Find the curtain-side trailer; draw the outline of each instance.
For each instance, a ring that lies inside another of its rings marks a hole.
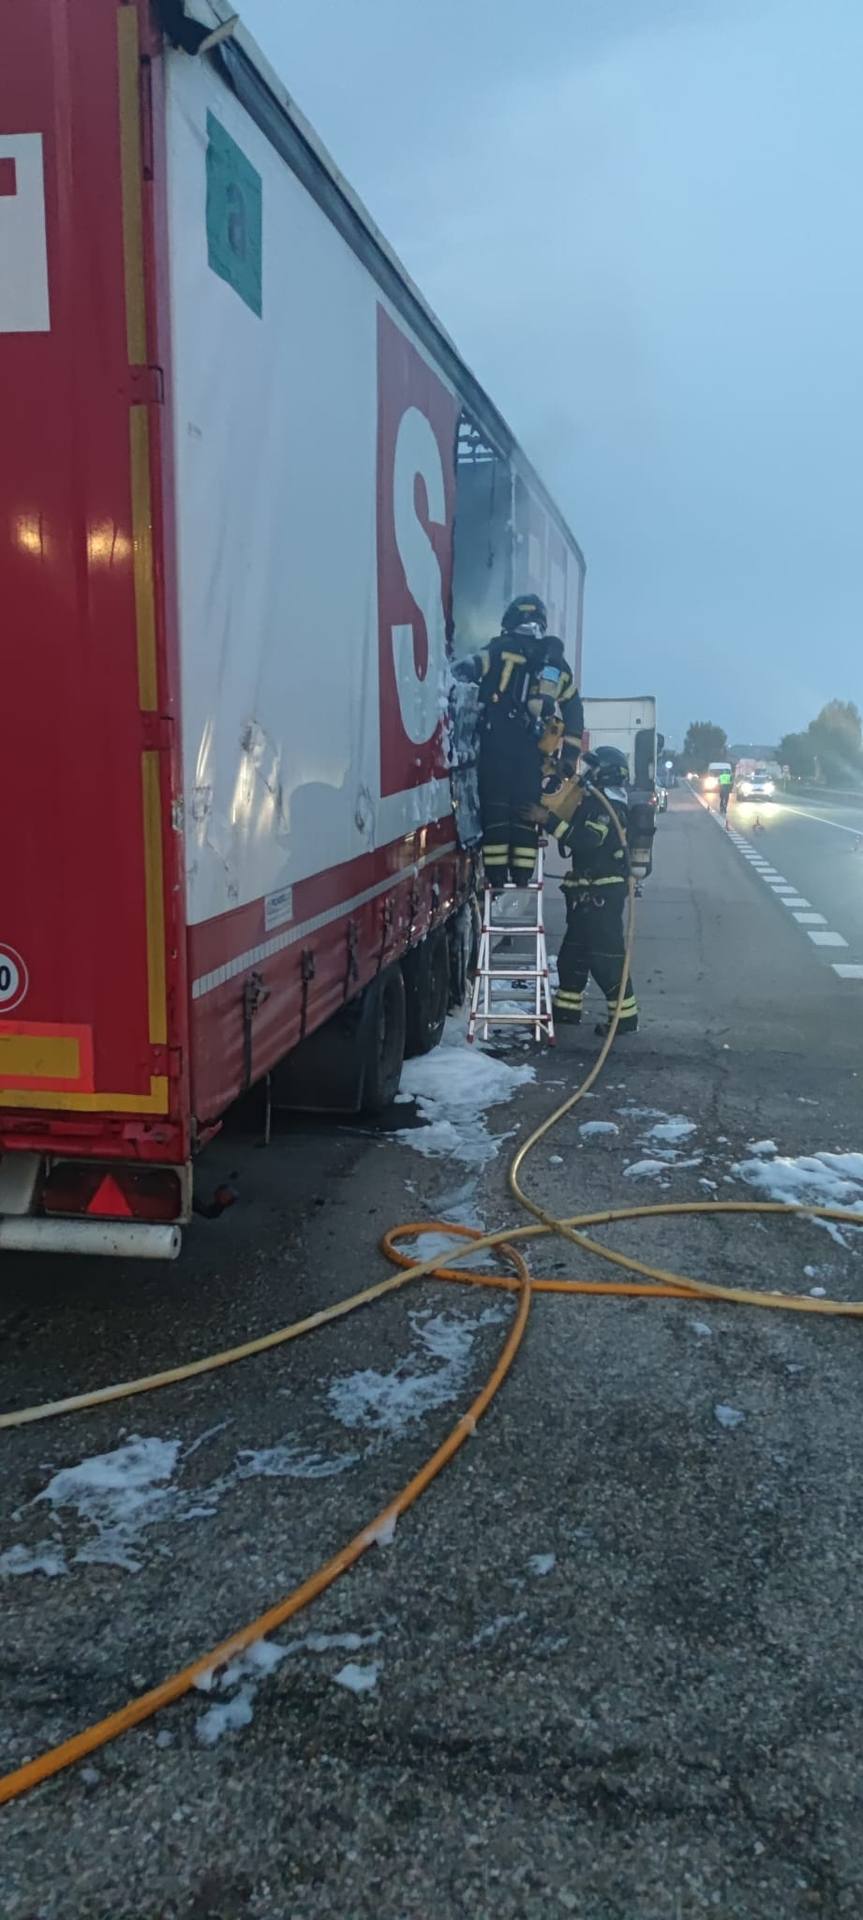
[[[0,583],[4,662],[0,786],[0,1246],[172,1254],[191,1208],[193,1157],[242,1090],[276,1072],[311,1099],[378,1105],[395,1091],[404,1048],[433,1045],[464,966],[464,917],[473,882],[473,826],[451,763],[448,703],[454,633],[465,648],[494,631],[508,596],[529,587],[540,591],[579,671],[584,563],[575,540],[507,426],[239,22],[219,27],[227,8],[114,0],[32,0],[8,11],[0,73]]]

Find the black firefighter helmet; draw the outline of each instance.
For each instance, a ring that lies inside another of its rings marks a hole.
[[[608,745],[601,745],[587,754],[585,758],[590,769],[590,777],[593,784],[601,788],[612,787],[625,787],[629,779],[629,765],[627,757],[621,749]]]
[[[502,632],[508,635],[520,634],[529,637],[539,637],[545,635],[548,622],[546,606],[537,594],[525,594],[513,600],[504,613],[501,624]]]

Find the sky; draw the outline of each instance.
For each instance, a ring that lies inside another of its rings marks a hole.
[[[239,0],[241,15],[510,424],[560,505],[587,557],[583,691],[598,694],[657,692],[662,729],[678,745],[690,719],[713,719],[736,741],[770,741],[807,723],[831,696],[863,702],[863,249],[861,245],[863,6],[860,0],[532,0],[250,0]]]

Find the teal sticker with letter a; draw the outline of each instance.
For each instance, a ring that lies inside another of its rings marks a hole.
[[[206,216],[209,267],[230,285],[245,303],[260,318],[262,314],[262,179],[240,148],[213,114],[207,111],[208,141],[206,159],[207,181]]]

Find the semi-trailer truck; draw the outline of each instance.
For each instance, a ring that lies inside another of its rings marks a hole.
[[[240,1093],[266,1078],[283,1098],[308,1104],[379,1107],[395,1094],[404,1051],[434,1045],[449,1001],[463,990],[476,829],[470,782],[448,719],[451,658],[489,636],[514,591],[538,590],[579,674],[585,561],[565,521],[494,405],[243,27],[224,5],[193,0],[30,0],[7,11],[0,68],[0,597],[4,657],[0,791],[0,1247],[173,1255],[191,1211],[193,1161]]]

